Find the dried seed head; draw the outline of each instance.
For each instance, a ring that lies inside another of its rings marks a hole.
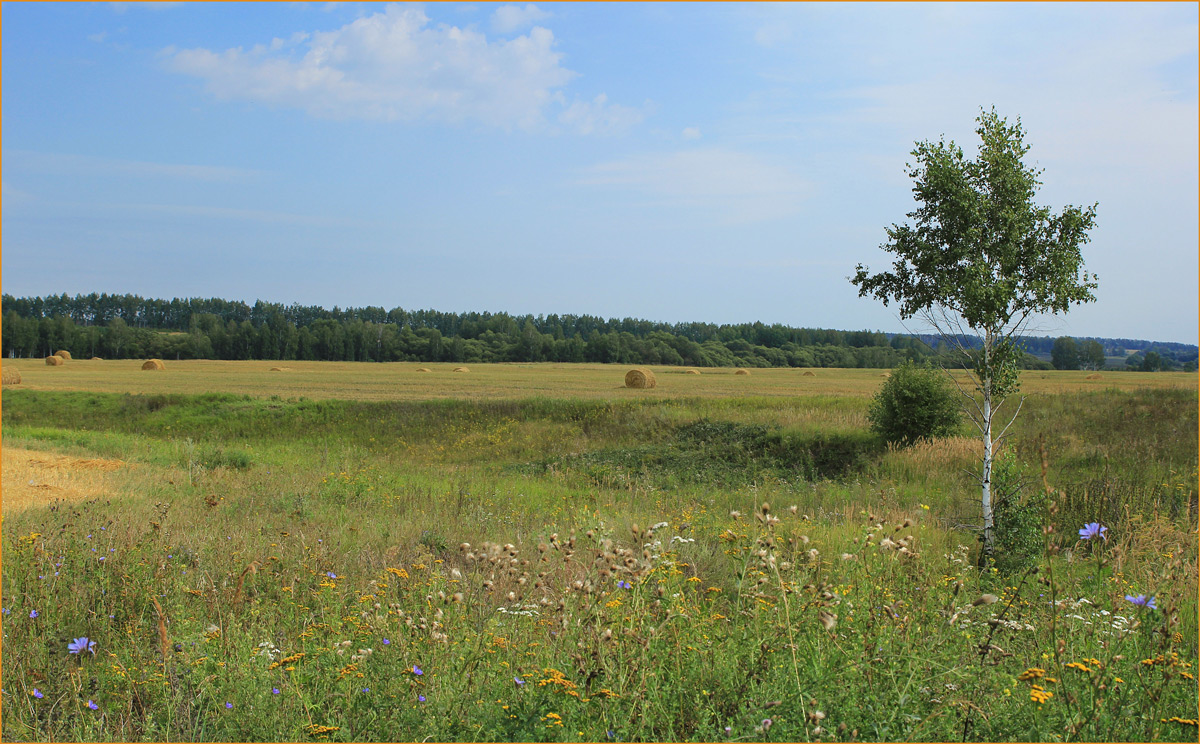
[[[821,609],[818,614],[818,619],[826,631],[831,631],[835,628],[837,620],[837,615]]]
[[[789,507],[789,511],[792,515],[796,515],[798,512],[798,507],[797,505],[793,505]]]
[[[736,520],[740,519],[741,515],[742,514],[738,511],[734,510],[729,513],[730,517]]]
[[[613,634],[611,629],[605,629],[601,636],[601,640],[607,642],[612,640]]]
[[[990,594],[984,594],[972,602],[972,606],[989,605],[998,601],[999,599],[996,595]]]

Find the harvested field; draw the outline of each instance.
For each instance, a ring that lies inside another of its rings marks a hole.
[[[31,507],[44,505],[56,500],[71,502],[114,495],[113,472],[129,466],[121,460],[86,458],[7,447],[2,450],[4,485],[2,496],[2,509],[7,516]]]
[[[288,361],[288,375],[266,375],[271,365],[253,361],[185,360],[171,362],[170,375],[142,375],[131,359],[68,364],[48,371],[41,359],[5,359],[5,367],[19,370],[23,377],[21,389],[156,394],[211,392],[316,399],[385,400],[422,400],[458,398],[511,400],[541,396],[589,399],[625,399],[630,393],[613,374],[623,375],[629,367],[599,364],[472,364],[470,374],[413,374],[430,368],[413,363],[373,363]],[[883,382],[880,369],[822,369],[819,376],[787,368],[756,368],[753,377],[735,377],[731,368],[716,368],[700,376],[671,375],[678,367],[648,367],[659,376],[657,388],[639,393],[659,398],[706,397],[873,396]],[[1114,371],[1104,373],[1104,389],[1183,388],[1197,390],[1197,375],[1180,372],[1147,373]],[[1022,372],[1021,389],[1024,394],[1055,393],[1097,389],[1097,383],[1081,372]]]

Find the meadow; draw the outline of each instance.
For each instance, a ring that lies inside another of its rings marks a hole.
[[[1010,496],[1011,529],[996,564],[979,567],[977,445],[968,433],[903,449],[887,448],[869,433],[865,410],[885,370],[701,370],[654,368],[660,385],[648,391],[622,388],[623,367],[608,365],[479,365],[457,374],[450,365],[169,361],[163,372],[142,372],[134,361],[74,361],[58,368],[16,359],[24,381],[3,392],[2,729],[4,739],[107,741],[636,741],[1195,741],[1197,733],[1197,378],[1188,374],[1031,372],[1021,379],[1026,401],[1004,449],[998,487]]]

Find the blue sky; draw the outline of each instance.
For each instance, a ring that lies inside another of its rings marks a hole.
[[[3,290],[14,295],[105,292],[345,305],[639,317],[658,321],[765,322],[844,329],[904,330],[893,311],[858,295],[847,280],[858,261],[885,270],[884,229],[915,207],[904,168],[915,141],[946,136],[974,152],[980,106],[1023,121],[1032,160],[1045,170],[1038,201],[1054,208],[1099,202],[1097,227],[1084,251],[1087,267],[1101,276],[1097,302],[1038,323],[1039,334],[1141,338],[1196,343],[1198,297],[1197,4],[638,4],[4,3],[2,21]]]

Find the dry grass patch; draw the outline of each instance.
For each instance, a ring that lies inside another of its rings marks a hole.
[[[0,506],[5,514],[12,514],[28,508],[42,506],[55,500],[78,501],[112,495],[114,491],[111,473],[127,466],[124,461],[105,459],[89,459],[9,447],[2,449],[2,502]]]

